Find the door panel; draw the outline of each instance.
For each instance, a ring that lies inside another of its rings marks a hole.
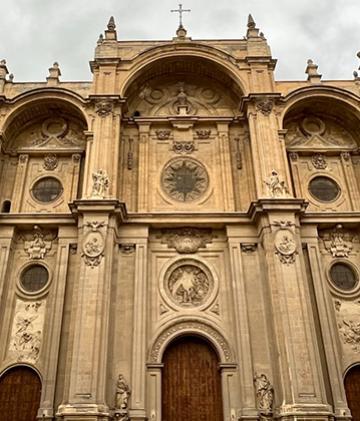
[[[164,355],[163,361],[164,365],[162,379],[162,421],[223,421],[221,381],[217,356],[211,346],[205,341],[199,338],[193,337],[185,337],[177,340],[170,344]]]

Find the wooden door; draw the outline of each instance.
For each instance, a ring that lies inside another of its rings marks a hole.
[[[219,364],[217,356],[212,347],[205,341],[196,337],[185,337],[172,342],[167,349],[164,355],[163,361],[164,365],[162,379],[162,421],[222,421],[223,417],[221,379],[219,369]]]
[[[360,366],[358,365],[350,370],[347,374],[345,378],[345,389],[349,408],[351,412],[352,416],[352,421],[360,421]]]
[[[21,366],[13,368],[6,372],[0,379],[0,416],[2,420],[21,421],[36,421],[37,412],[40,404],[41,388],[41,383],[39,377],[33,370],[28,367]]]

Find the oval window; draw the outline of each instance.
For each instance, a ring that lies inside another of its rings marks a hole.
[[[349,291],[355,288],[358,282],[358,278],[356,273],[354,269],[349,265],[345,263],[339,262],[332,265],[330,271],[330,278],[334,285],[338,288],[345,291]]]
[[[49,278],[49,274],[47,269],[41,265],[33,265],[28,267],[22,272],[20,281],[23,289],[27,292],[34,293],[39,291],[43,289],[47,283]]]
[[[340,189],[337,183],[333,180],[327,177],[323,176],[319,176],[311,180],[309,186],[309,190],[313,197],[320,201],[325,202],[331,202],[337,199],[340,194]]]
[[[61,184],[59,180],[53,177],[46,177],[37,181],[34,185],[32,189],[32,194],[36,200],[41,202],[46,203],[54,201],[59,198],[62,193],[63,189]]]

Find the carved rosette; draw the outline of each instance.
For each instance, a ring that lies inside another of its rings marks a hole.
[[[105,243],[103,235],[99,230],[100,228],[104,226],[104,222],[92,221],[94,222],[88,222],[86,226],[90,228],[90,230],[85,236],[82,247],[82,256],[84,259],[86,265],[92,268],[99,266],[104,255]]]
[[[313,155],[312,159],[312,163],[315,169],[326,169],[327,167],[327,163],[325,158],[324,155],[320,154],[317,154]]]
[[[200,247],[201,248],[206,247],[206,243],[211,243],[212,239],[212,229],[207,229],[189,228],[185,227],[183,228],[177,228],[165,230],[163,231],[162,242],[167,244],[168,247],[175,248],[177,252],[181,254],[185,254],[196,253]]]
[[[288,265],[294,263],[296,256],[297,252],[297,248],[293,232],[289,229],[284,229],[284,228],[277,231],[275,235],[275,247],[276,251],[275,252],[279,258],[281,263]]]

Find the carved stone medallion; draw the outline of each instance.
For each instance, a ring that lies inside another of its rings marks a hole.
[[[56,169],[58,165],[58,159],[56,155],[54,154],[46,154],[44,158],[43,167],[45,170],[52,171]]]
[[[214,283],[211,275],[198,266],[189,262],[171,269],[169,274],[165,278],[165,289],[167,294],[174,303],[182,307],[196,307],[200,306],[206,302],[212,292]]]
[[[280,261],[285,264],[289,264],[294,263],[297,249],[296,244],[294,238],[294,234],[290,230],[286,229],[280,229],[275,236],[275,242],[276,254],[278,254]]]
[[[83,245],[83,251],[82,255],[84,258],[86,265],[93,267],[97,266],[100,264],[103,254],[105,245],[103,237],[101,233],[93,230],[87,234],[84,240]]]
[[[206,170],[203,165],[193,159],[187,158],[178,158],[167,164],[162,173],[161,178],[161,183],[164,190],[172,199],[182,202],[186,202],[193,201],[201,197],[208,188],[209,178]]]

